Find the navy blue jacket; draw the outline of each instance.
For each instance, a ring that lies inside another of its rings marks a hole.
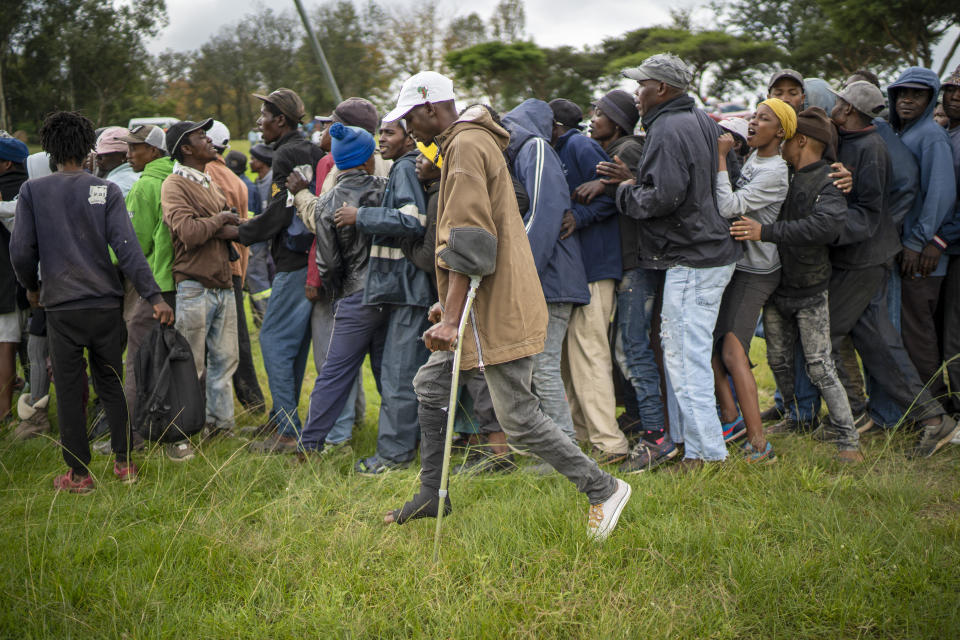
[[[620,246],[620,232],[616,205],[614,199],[605,193],[585,205],[572,201],[573,213],[580,236],[581,249],[587,281],[594,282],[606,279],[619,280],[622,276],[622,266]],[[562,163],[570,194],[583,183],[598,179],[596,164],[601,161],[609,161],[609,156],[596,141],[572,128],[557,140],[555,147]]]
[[[545,298],[548,303],[564,303],[587,304],[590,298],[581,251],[579,231],[563,240],[559,239],[563,215],[571,206],[568,187],[558,155],[549,144],[554,119],[552,110],[545,101],[529,99],[505,115],[502,122],[511,134],[506,156],[512,171],[524,186],[530,201],[529,209],[524,216],[524,223]]]
[[[252,216],[261,213],[261,204],[258,190],[254,184],[245,173],[242,173],[238,176],[247,188],[248,198],[248,213]]]
[[[92,176],[85,172],[58,172],[48,176],[27,181],[21,188],[16,211],[16,222],[10,245],[10,257],[18,279],[28,291],[40,290],[40,301],[47,311],[96,308],[119,308],[122,304],[124,289],[117,269],[112,263],[109,248],[114,250],[122,274],[133,283],[138,293],[152,304],[158,304],[162,297],[133,229],[121,191],[115,184]],[[37,266],[42,267],[43,284],[40,288]]]
[[[414,150],[393,161],[381,207],[361,207],[358,211],[356,225],[358,230],[372,237],[369,263],[364,291],[364,304],[395,304],[430,307],[437,301],[437,295],[429,275],[404,256],[401,246],[402,239],[423,237],[426,229],[426,194],[416,175],[415,164],[419,151]]]
[[[956,178],[953,171],[953,155],[949,139],[945,130],[932,119],[940,87],[940,81],[933,71],[919,67],[910,67],[888,88],[890,123],[916,158],[920,173],[919,191],[913,206],[905,218],[902,233],[902,242],[905,247],[919,252],[934,239],[943,224],[952,225],[956,212]],[[930,88],[930,99],[926,109],[920,117],[910,123],[903,123],[896,112],[895,104],[901,86],[906,83],[922,84]],[[945,276],[948,258],[942,255],[938,265],[932,276]]]

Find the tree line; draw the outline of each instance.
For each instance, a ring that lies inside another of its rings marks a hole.
[[[310,19],[344,96],[365,96],[384,108],[391,103],[403,78],[425,68],[452,74],[469,99],[483,99],[505,111],[529,96],[547,99],[562,95],[586,107],[596,93],[616,86],[619,70],[657,52],[670,51],[687,60],[694,73],[692,92],[702,99],[753,92],[776,66],[788,66],[808,75],[836,81],[859,68],[869,68],[883,77],[908,64],[932,66],[934,49],[960,19],[960,4],[953,0],[852,0],[841,3],[825,0],[717,0],[693,14],[676,10],[668,24],[633,29],[588,47],[542,47],[527,35],[523,0],[501,0],[492,15],[451,15],[438,0],[399,5],[385,0],[329,0],[311,10]],[[168,25],[165,0],[5,0],[0,16],[0,128],[34,131],[45,114],[56,109],[81,110],[99,125],[125,123],[130,117],[160,115],[194,118],[212,115],[238,133],[252,127],[258,104],[249,94],[284,86],[298,90],[311,114],[329,113],[335,104],[295,12],[264,7],[219,29],[191,50],[149,54],[145,44]],[[940,76],[960,43],[959,35],[950,43]]]

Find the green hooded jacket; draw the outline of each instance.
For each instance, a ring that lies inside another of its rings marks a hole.
[[[147,163],[140,177],[134,184],[126,198],[126,204],[136,236],[161,291],[167,292],[176,290],[172,269],[174,251],[169,228],[164,224],[160,199],[162,182],[172,173],[174,161],[169,157],[165,156]]]

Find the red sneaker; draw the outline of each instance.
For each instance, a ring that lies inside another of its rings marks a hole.
[[[58,491],[66,491],[76,493],[89,493],[95,489],[92,477],[89,474],[81,477],[75,477],[71,468],[65,475],[57,476],[54,480],[54,488]]]
[[[138,467],[131,462],[122,463],[115,461],[113,471],[114,475],[123,483],[130,484],[137,482],[138,478]]]

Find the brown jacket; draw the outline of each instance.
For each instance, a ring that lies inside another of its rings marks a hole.
[[[173,273],[175,281],[196,280],[208,288],[233,289],[228,242],[214,237],[224,223],[217,214],[227,209],[227,202],[223,193],[215,183],[205,186],[174,172],[164,180],[161,189],[161,201],[164,222],[170,228],[174,249]]]
[[[509,140],[509,132],[495,123],[486,108],[476,107],[470,109],[437,138],[444,160],[438,199],[436,252],[438,289],[441,302],[446,299],[449,270],[483,276],[463,342],[462,369],[508,362],[539,353],[543,350],[548,318],[547,309],[533,257],[518,207],[513,183],[503,155]]]
[[[216,159],[206,165],[205,170],[214,182],[219,186],[226,196],[228,208],[235,208],[241,220],[248,220],[248,189],[236,174],[227,167],[222,156],[218,154]],[[241,281],[245,278],[249,257],[249,248],[235,241],[232,246],[240,256],[239,260],[231,262],[232,275],[241,276]]]

